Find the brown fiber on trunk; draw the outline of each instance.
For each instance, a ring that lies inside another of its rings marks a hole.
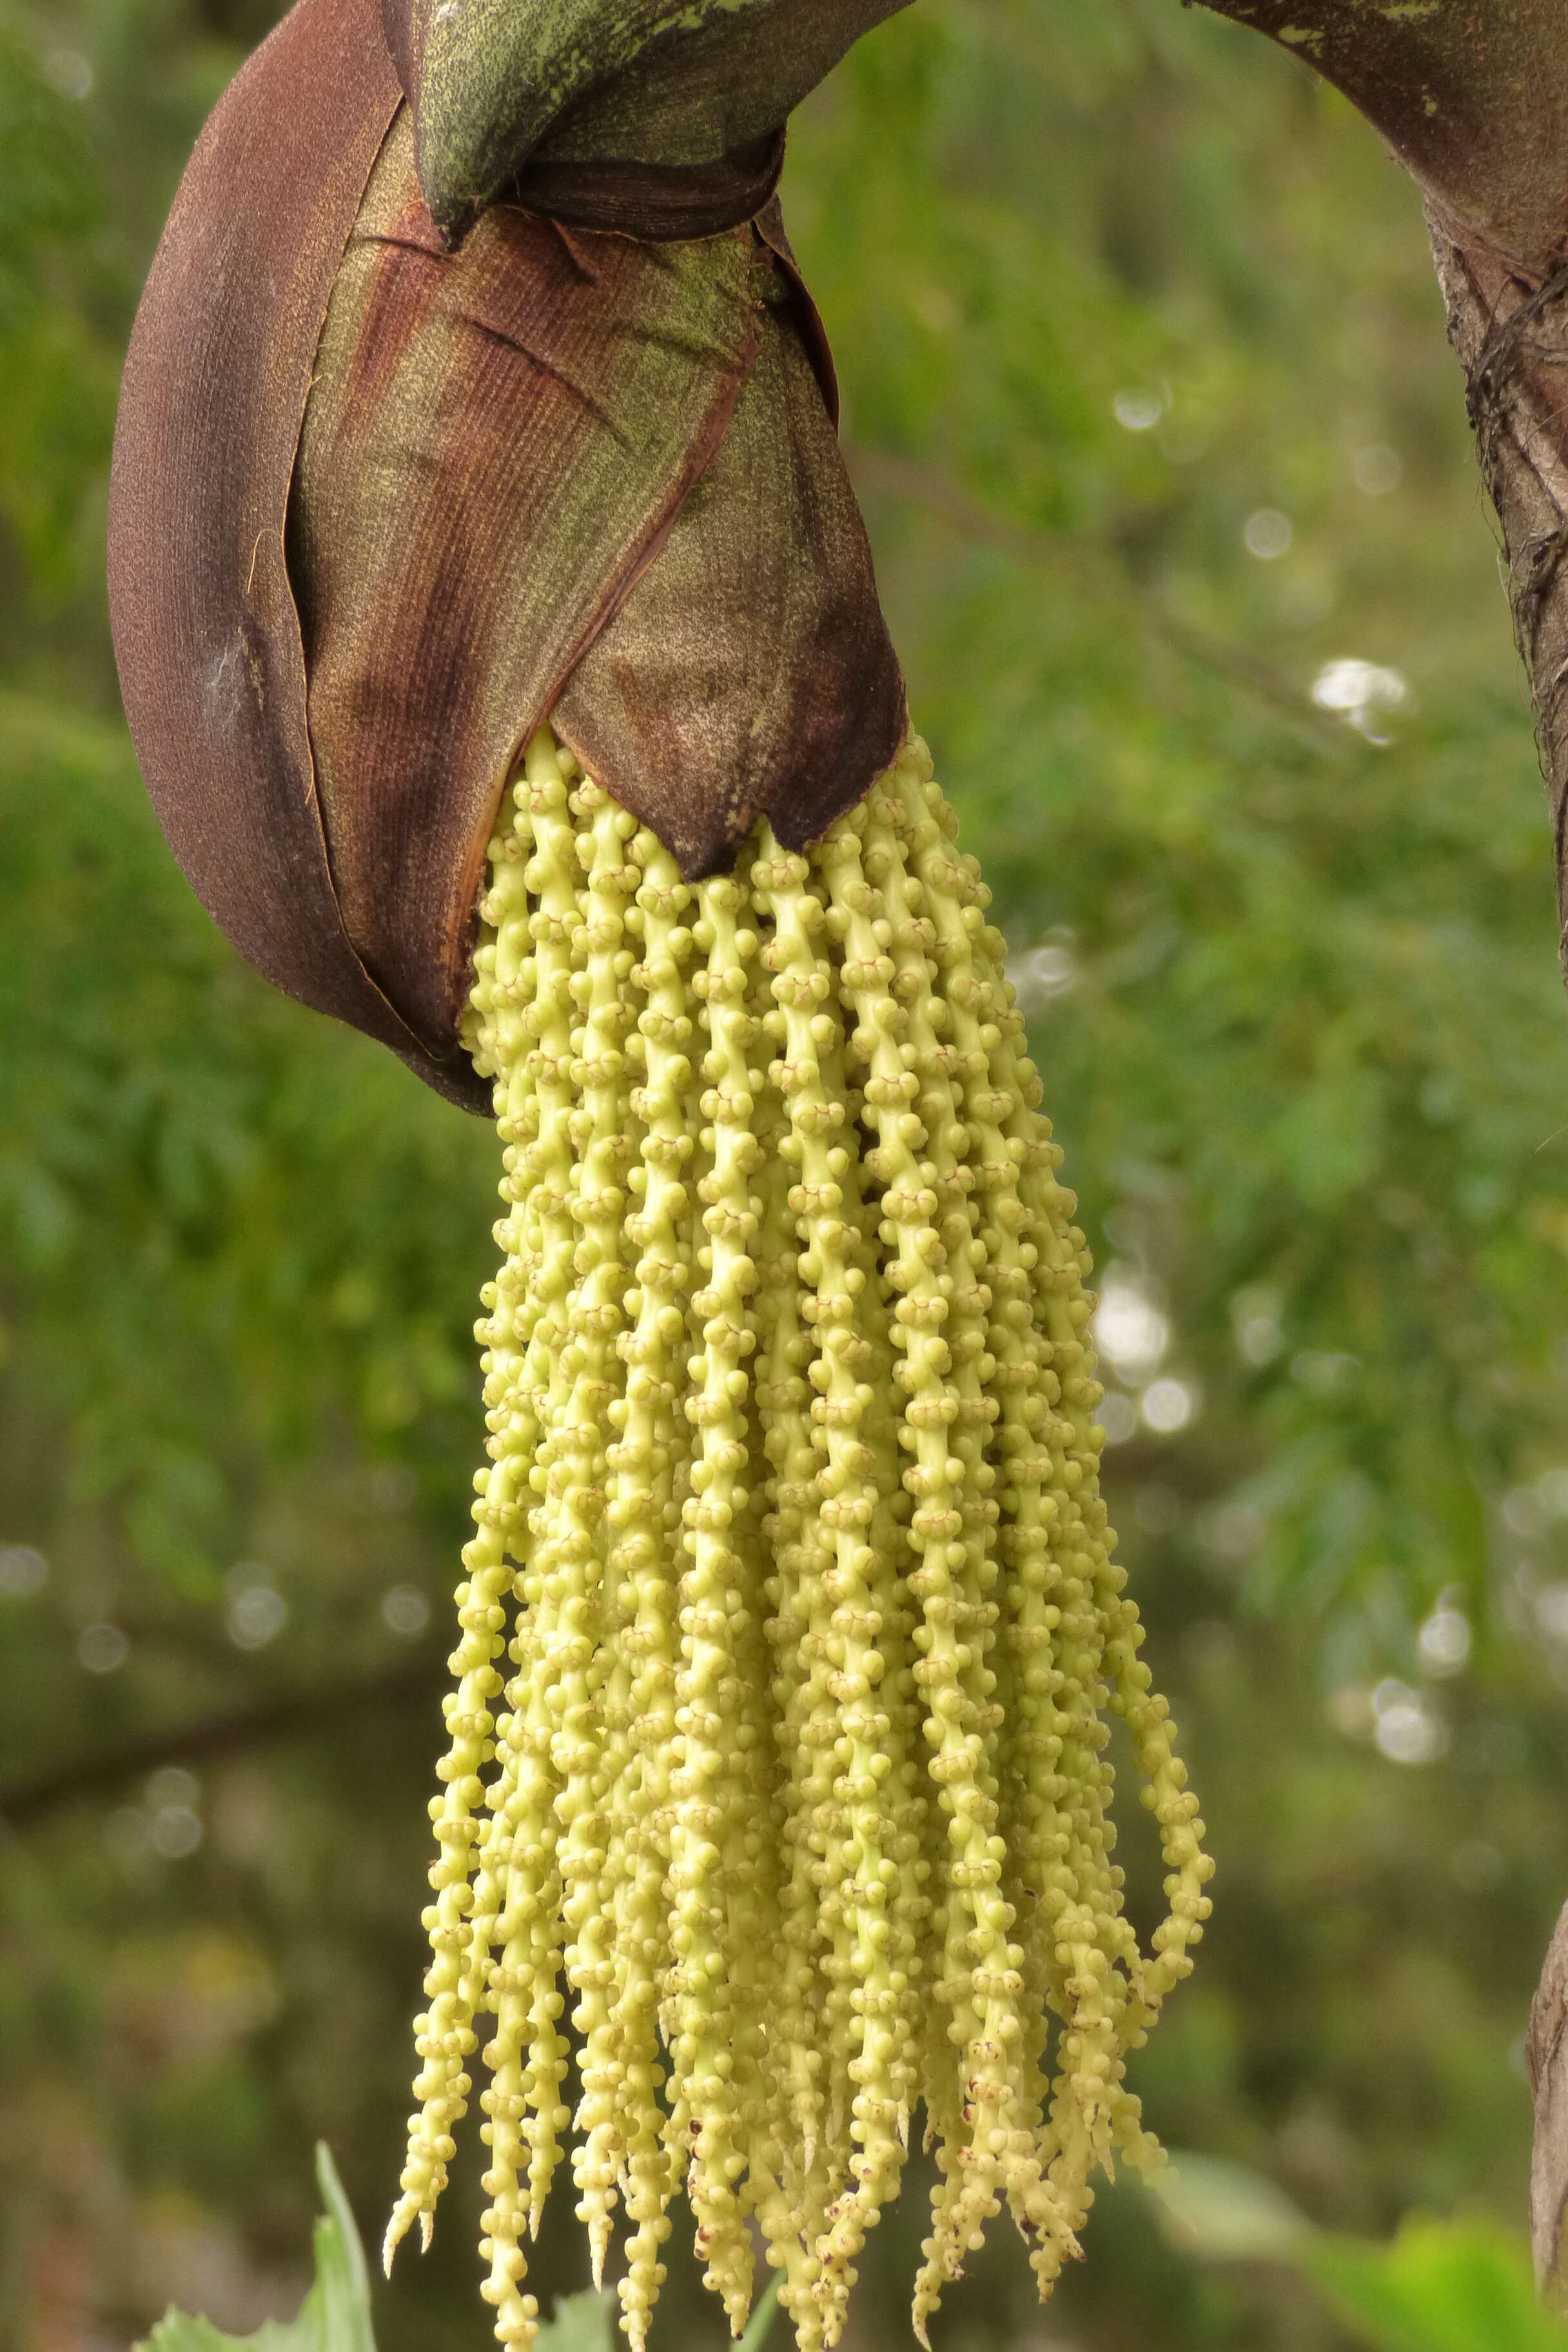
[[[1517,642],[1531,683],[1538,744],[1552,816],[1560,912],[1560,959],[1568,935],[1568,587],[1563,563],[1568,550],[1568,264],[1560,264],[1542,278],[1511,268],[1485,241],[1428,212],[1438,278],[1447,305],[1450,339],[1462,364],[1481,471],[1501,525]]]
[[[1568,751],[1563,690],[1568,659],[1568,590],[1561,560],[1568,499],[1568,6],[1557,0],[1205,0],[1215,12],[1268,34],[1335,82],[1373,121],[1421,186],[1453,344],[1463,368],[1481,469],[1501,524],[1519,643],[1527,667],[1557,841],[1560,906],[1568,910],[1563,850]]]
[[[1530,2016],[1524,2053],[1535,2106],[1535,2128],[1531,2174],[1530,2226],[1535,2273],[1543,2298],[1552,2308],[1568,2311],[1568,2285],[1563,2269],[1564,2217],[1568,2210],[1568,1909],[1566,1906],[1558,1920]]]

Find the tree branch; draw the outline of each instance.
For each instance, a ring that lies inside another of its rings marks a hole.
[[[1218,12],[1266,33],[1310,60],[1383,131],[1427,193],[1427,221],[1452,342],[1463,368],[1479,463],[1503,531],[1517,640],[1529,677],[1556,843],[1562,961],[1568,983],[1568,576],[1562,559],[1568,545],[1568,6],[1561,0],[1206,0]]]
[[[163,1767],[213,1763],[298,1737],[332,1730],[343,1718],[429,1697],[445,1688],[447,1679],[444,1658],[423,1656],[407,1660],[353,1685],[327,1684],[292,1692],[257,1706],[221,1714],[176,1729],[152,1733],[118,1749],[74,1757],[31,1782],[0,1791],[0,1824],[17,1832],[27,1829],[68,1803],[103,1796]]]
[[[1529,676],[1556,842],[1561,959],[1568,982],[1568,6],[1563,0],[1205,0],[1217,12],[1262,31],[1309,58],[1384,134],[1426,192],[1427,220],[1453,346],[1462,364],[1481,470],[1501,524],[1518,646]],[[1547,2303],[1568,2310],[1563,2238],[1568,2202],[1568,1906],[1555,1931],[1531,2012],[1526,2049],[1537,2114],[1531,2181],[1531,2237],[1538,2282]]]

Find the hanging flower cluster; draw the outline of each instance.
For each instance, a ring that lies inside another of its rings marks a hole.
[[[483,2054],[487,2287],[503,2346],[535,2338],[524,2255],[566,2141],[598,2273],[624,2228],[623,2326],[644,2346],[675,2196],[689,2196],[709,2280],[740,2332],[760,2233],[802,2352],[837,2341],[859,2253],[922,2123],[939,2170],[914,2309],[917,2334],[1005,2200],[1046,2292],[1076,2247],[1096,2168],[1157,2158],[1123,2074],[1202,1931],[1209,1864],[1100,1502],[1088,1265],[978,878],[917,741],[837,431],[834,367],[773,199],[788,110],[896,0],[552,0],[549,9],[426,0],[298,0],[221,99],[190,162],[143,294],[122,386],[110,510],[110,603],[125,708],[157,811],[195,887],[237,948],[283,989],[379,1039],[450,1100],[497,1113],[504,1159],[503,1263],[481,1322],[489,1445],[461,1589],[412,2137],[386,2253],[417,2217],[426,2239]],[[1168,1916],[1143,1954],[1124,1915],[1105,1747],[1109,1712],[1123,1716],[1165,1851]]]
[[[493,1091],[504,1160],[503,1268],[483,1302],[489,1451],[466,1559],[428,1925],[433,1947],[409,2154],[387,2253],[417,2215],[427,2236],[486,2015],[487,2287],[501,2344],[528,2347],[536,2328],[524,2258],[568,2130],[569,2022],[579,2038],[574,2177],[599,2274],[620,2204],[629,2238],[619,2296],[631,2345],[644,2345],[674,2192],[689,2193],[708,2277],[738,2335],[752,2302],[754,2220],[803,2352],[836,2342],[863,2238],[894,2193],[918,2110],[940,2170],[914,2306],[916,2335],[1005,2199],[1047,2293],[1091,2203],[1091,2168],[1158,2160],[1123,2074],[1203,1930],[1211,1867],[1100,1498],[1088,1265],[980,882],[919,741],[803,856],[759,824],[731,875],[689,884],[658,838],[589,780],[545,728],[533,738],[492,840],[468,1041]],[[1106,1711],[1124,1717],[1166,1856],[1168,1915],[1143,1955],[1126,1919],[1110,1815]]]

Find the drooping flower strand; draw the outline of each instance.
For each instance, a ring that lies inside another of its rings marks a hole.
[[[689,886],[658,840],[577,773],[545,730],[530,747],[492,843],[468,1036],[478,1068],[493,1078],[503,1154],[502,1271],[483,1299],[488,1447],[468,1552],[437,1835],[418,2099],[388,2253],[416,2214],[426,2232],[467,2099],[479,2018],[489,2011],[485,2250],[499,2340],[526,2348],[538,2328],[524,2263],[567,2127],[565,2001],[579,2042],[574,2178],[597,2277],[625,2209],[622,2326],[642,2352],[677,2186],[689,2195],[707,2273],[737,2333],[751,2304],[754,2221],[802,2352],[837,2342],[864,2237],[897,2189],[917,2106],[939,2169],[914,2313],[917,2334],[1004,2199],[1027,2238],[1043,2294],[1077,2246],[1096,2168],[1158,2161],[1124,2072],[1202,1933],[1210,1864],[1100,1501],[1088,1262],[978,876],[918,742],[806,856],[786,854],[762,826],[729,877]],[[1124,1913],[1105,1744],[1107,1713],[1124,1715],[1165,1852],[1169,1915],[1143,1956]]]
[[[621,1350],[627,1368],[624,1397],[609,1407],[618,1441],[609,1449],[611,1563],[624,1593],[617,1641],[629,1681],[626,1756],[612,1800],[608,1834],[618,1861],[616,1997],[624,2048],[610,2144],[619,2154],[619,2180],[633,2233],[619,2292],[628,2336],[641,2344],[664,2273],[658,2252],[671,2227],[666,2215],[675,2177],[657,2091],[664,2077],[658,2022],[663,1985],[663,1890],[668,1864],[668,1819],[675,1751],[675,1589],[668,1566],[679,1538],[677,1380],[691,1274],[691,1194],[681,1175],[697,1150],[688,1115],[695,1026],[689,1006],[685,971],[694,946],[683,917],[691,897],[668,853],[645,832],[632,846],[641,877],[626,925],[642,951],[630,977],[641,1010],[626,1055],[635,1077],[629,1105],[641,1139],[625,1232],[636,1256]]]
[[[889,1901],[897,1874],[879,1794],[900,1765],[902,1742],[881,1699],[887,1663],[881,1637],[898,1633],[892,1548],[874,1546],[879,1496],[896,1482],[869,1440],[876,1348],[863,1334],[874,1319],[864,1311],[868,1286],[859,1198],[832,1022],[811,1009],[832,999],[832,977],[810,934],[828,925],[819,901],[806,891],[807,861],[775,857],[752,869],[759,909],[773,919],[772,965],[784,1053],[769,1072],[789,1104],[790,1131],[779,1150],[795,1181],[786,1197],[800,1248],[790,1271],[811,1286],[803,1310],[817,1339],[811,1375],[815,1498],[823,1554],[816,1645],[834,1670],[824,1677],[824,1714],[837,1770],[819,1813],[826,1874],[838,1902],[819,1905],[811,1940],[831,1941],[831,1979],[824,2007],[833,2076],[850,2082],[853,2194],[843,2198],[826,2245],[819,2299],[826,2301],[896,2179],[901,2157],[898,2118],[908,2104],[899,2053],[909,2034],[910,1954],[893,1942]]]
[[[527,1564],[513,1589],[529,1612],[529,1642],[514,1636],[509,1652],[519,1669],[507,1686],[474,1914],[475,2000],[494,2012],[497,2031],[485,2056],[492,2076],[483,2099],[490,2158],[483,2184],[491,2200],[484,2220],[490,2272],[482,2290],[495,2306],[498,2340],[527,2347],[537,2321],[535,2299],[522,2291],[524,2230],[536,2231],[570,2114],[559,2097],[569,2050],[558,2025],[564,2000],[555,1987],[562,1927],[551,1701],[558,1666],[561,1583],[528,1537],[536,1518],[535,1498],[558,1447],[575,1254],[571,1206],[575,1167],[570,1125],[581,1090],[573,1085],[571,1013],[578,923],[576,838],[563,779],[544,746],[533,745],[514,796],[521,889],[493,911],[514,923],[531,952],[515,1025],[496,1031],[496,1045],[529,1080],[527,1110],[514,1116],[526,1188],[496,1237],[527,1265],[532,1326],[526,1351],[511,1355],[512,1378],[488,1414],[492,1485],[510,1463],[523,1507],[510,1538],[515,1559]]]

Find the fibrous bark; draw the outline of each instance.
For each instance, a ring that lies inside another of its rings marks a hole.
[[[1537,2113],[1531,2177],[1530,2223],[1536,2277],[1545,2301],[1554,2309],[1568,2309],[1568,2287],[1562,2270],[1563,2222],[1568,2202],[1568,1908],[1565,1905],[1556,1928],[1531,2010],[1526,2042],[1526,2061]]]
[[[1377,126],[1423,190],[1453,344],[1463,366],[1482,471],[1502,525],[1519,641],[1530,677],[1559,851],[1559,900],[1568,906],[1563,864],[1563,804],[1568,793],[1568,734],[1563,715],[1568,605],[1560,561],[1568,513],[1568,353],[1563,336],[1568,280],[1568,10],[1560,0],[1205,0],[1216,12],[1266,33],[1315,66]]]
[[[1464,368],[1468,406],[1482,473],[1502,527],[1517,642],[1530,678],[1539,749],[1552,817],[1560,913],[1560,958],[1568,982],[1568,586],[1563,565],[1568,548],[1568,262],[1558,262],[1543,278],[1510,267],[1484,239],[1428,209],[1436,270],[1447,307],[1450,339]]]

